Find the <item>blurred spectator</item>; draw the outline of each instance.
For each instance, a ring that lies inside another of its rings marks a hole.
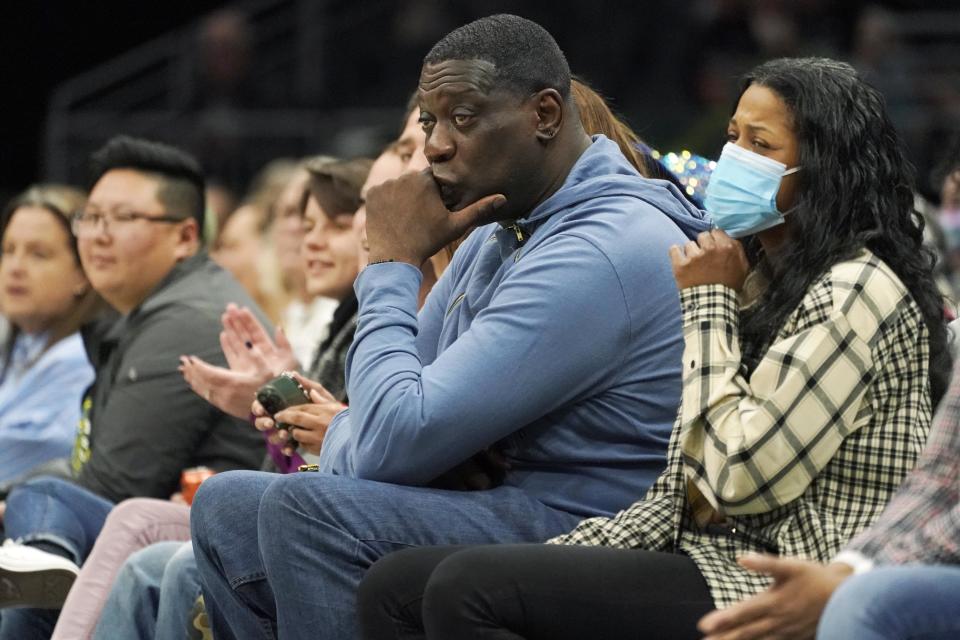
[[[72,457],[73,482],[50,478],[36,478],[11,489],[3,518],[7,539],[0,551],[0,570],[8,587],[0,591],[0,606],[5,607],[0,615],[0,638],[26,638],[49,632],[57,613],[45,610],[61,602],[114,502],[132,496],[168,497],[178,485],[182,469],[202,465],[218,470],[258,467],[263,455],[262,437],[190,392],[177,369],[177,351],[190,350],[218,363],[224,362],[219,343],[219,315],[228,302],[255,306],[238,283],[200,250],[199,233],[204,221],[204,180],[196,160],[174,147],[119,136],[107,142],[92,158],[93,184],[88,201],[73,220],[81,261],[91,285],[122,317],[84,331],[84,343],[97,375],[84,400]]]
[[[249,310],[229,305],[223,317],[224,333],[221,341],[227,354],[228,367],[214,366],[200,357],[192,355],[182,358],[181,371],[191,388],[221,410],[238,417],[247,416],[257,388],[285,369],[308,370],[310,377],[319,378],[340,402],[346,399],[343,364],[356,324],[356,299],[353,293],[353,284],[359,268],[359,242],[353,228],[353,216],[359,205],[360,188],[369,171],[369,160],[340,161],[332,158],[322,158],[306,165],[308,176],[308,189],[301,193],[305,235],[301,255],[306,267],[306,284],[308,292],[338,301],[329,327],[324,336],[314,335],[310,360],[298,360],[283,332],[279,329],[274,341]]]
[[[249,143],[246,136],[251,133],[245,123],[245,111],[282,104],[283,93],[271,89],[265,76],[254,74],[253,63],[255,40],[253,28],[245,14],[235,8],[225,8],[208,16],[200,25],[197,40],[196,70],[183,99],[182,109],[194,116],[194,130],[191,136],[191,149],[196,155],[207,173],[234,190],[239,191],[252,171],[245,148]]]
[[[189,631],[193,617],[187,614],[195,604],[200,588],[190,545],[169,544],[164,541],[189,540],[189,509],[146,499],[132,499],[118,505],[107,518],[104,528],[65,603],[53,637],[58,638],[128,638],[179,637],[186,626]],[[354,323],[353,313],[338,312],[334,337],[320,346],[317,361],[335,364],[318,368],[309,374],[330,389],[344,389],[344,370],[342,362],[352,341],[353,328],[338,318]],[[367,165],[366,161],[341,162],[326,158],[308,165],[314,169],[314,189],[352,191],[355,199],[361,194],[359,178]],[[402,166],[394,144],[375,162],[364,187],[398,176]],[[295,472],[304,459],[297,455],[281,460],[276,447],[271,446],[265,467],[286,473]],[[200,395],[208,395],[201,386],[211,381],[202,379],[204,367],[191,365],[184,368],[185,375]],[[353,228],[352,250],[342,246],[355,263],[360,248]],[[269,338],[260,328],[250,325],[249,330],[259,332],[254,341],[258,348]],[[323,176],[335,173],[342,180],[337,188]],[[235,323],[225,321],[224,332],[234,331]],[[250,391],[241,412],[249,407],[254,392]],[[252,315],[242,314],[244,322],[254,323]],[[324,232],[324,224],[312,226],[319,234]],[[148,545],[153,546],[132,556],[133,552]],[[315,216],[317,207],[309,207],[309,213]],[[230,381],[222,381],[219,386],[229,385]],[[220,373],[237,373],[221,369]]]
[[[84,205],[85,194],[66,187],[44,185],[31,188],[8,203],[0,223],[2,246],[0,255],[0,301],[13,328],[3,344],[0,377],[0,484],[9,482],[39,464],[69,455],[80,414],[82,395],[93,379],[93,370],[88,362],[79,330],[103,308],[102,300],[91,287],[82,269],[76,241],[70,229],[70,216]]]
[[[851,54],[851,62],[866,80],[882,92],[885,98],[890,117],[900,129],[906,129],[905,125],[911,124],[910,110],[917,107],[917,91],[912,71],[916,66],[910,50],[903,46],[899,33],[895,14],[878,6],[868,6],[860,15],[854,28],[854,42]]]
[[[337,301],[325,296],[307,292],[303,261],[300,252],[303,235],[302,206],[308,174],[302,163],[282,159],[270,162],[252,181],[246,204],[236,211],[227,215],[211,253],[212,257],[233,273],[271,320],[282,326],[299,362],[309,363],[319,340],[324,338]],[[332,160],[325,156],[318,156],[314,161]]]
[[[957,134],[951,142],[947,145],[939,164],[933,173],[933,179],[939,190],[940,204],[937,208],[920,198],[921,212],[925,212],[930,228],[927,235],[930,242],[941,254],[938,266],[938,274],[941,279],[941,288],[955,304],[960,298],[960,134]]]
[[[289,177],[272,208],[271,261],[266,264],[261,260],[260,267],[266,278],[272,280],[272,272],[279,270],[280,285],[286,294],[286,303],[281,316],[280,323],[298,361],[305,364],[309,363],[315,352],[317,344],[326,337],[329,323],[337,306],[337,301],[329,297],[308,291],[304,263],[301,253],[304,232],[302,207],[309,177],[305,165],[309,162],[333,159],[328,156],[316,156],[300,163]]]
[[[261,107],[263,98],[251,79],[251,62],[254,46],[252,27],[244,14],[235,8],[226,8],[213,13],[202,21],[198,34],[198,50],[199,54],[197,76],[188,104],[193,108],[228,107]]]
[[[214,242],[220,230],[227,215],[236,208],[238,204],[235,194],[226,186],[215,181],[207,183],[205,199],[207,215],[203,232],[204,243],[209,246]]]
[[[273,253],[265,240],[269,227],[269,221],[265,212],[256,204],[246,203],[227,215],[222,228],[210,253],[215,262],[229,271],[244,288],[272,322],[278,322],[283,302],[267,291],[263,282],[264,278],[257,266],[262,252],[273,258]]]

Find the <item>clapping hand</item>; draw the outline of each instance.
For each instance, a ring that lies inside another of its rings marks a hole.
[[[223,330],[220,335],[220,342],[229,368],[212,365],[195,356],[189,355],[181,356],[179,369],[187,382],[196,393],[224,412],[239,418],[247,417],[251,400],[259,387],[283,370],[297,368],[298,364],[282,328],[277,329],[274,343],[250,309],[229,304],[222,317]]]

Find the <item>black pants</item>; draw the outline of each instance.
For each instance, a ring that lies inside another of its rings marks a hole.
[[[597,547],[540,545],[495,545],[468,547],[431,547],[406,550],[384,557],[369,570],[360,587],[357,608],[364,640],[428,638],[432,640],[508,639],[553,640],[675,639],[702,638],[696,629],[697,620],[715,607],[699,568],[688,557],[676,554]]]

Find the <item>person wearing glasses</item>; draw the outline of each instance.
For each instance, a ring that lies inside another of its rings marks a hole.
[[[0,253],[0,305],[11,324],[11,330],[0,351],[0,484],[12,483],[38,466],[69,456],[80,411],[82,395],[93,379],[93,371],[86,357],[79,329],[102,309],[102,302],[87,280],[81,266],[76,241],[71,232],[69,213],[85,202],[85,195],[78,190],[58,185],[36,185],[12,199],[0,218],[2,249]]]
[[[192,392],[178,370],[180,353],[194,353],[217,365],[225,362],[219,342],[220,317],[228,302],[256,309],[255,303],[232,276],[209,259],[198,236],[204,220],[204,180],[196,160],[174,147],[120,136],[107,142],[92,158],[94,181],[87,204],[72,217],[80,258],[90,285],[119,313],[119,317],[83,331],[84,342],[96,376],[85,397],[71,460],[73,482],[49,477],[36,478],[14,488],[7,497],[4,524],[6,540],[0,554],[0,638],[26,638],[50,634],[59,608],[114,503],[129,497],[167,498],[176,490],[182,469],[204,465],[216,471],[258,467],[265,451],[262,437],[242,420],[223,413]]]

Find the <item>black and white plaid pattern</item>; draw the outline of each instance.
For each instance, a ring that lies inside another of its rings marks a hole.
[[[960,359],[955,366],[951,385],[947,395],[941,403],[931,429],[930,438],[917,466],[908,476],[878,520],[849,544],[847,549],[857,551],[880,564],[906,564],[910,563],[960,565]]]
[[[667,468],[644,499],[610,519],[591,518],[552,543],[600,545],[684,553],[692,557],[702,571],[718,607],[724,607],[767,588],[769,580],[741,569],[735,558],[752,551],[828,561],[849,540],[875,520],[917,460],[928,434],[931,414],[928,372],[928,334],[919,310],[893,271],[866,250],[858,258],[838,264],[812,287],[768,348],[742,345],[764,354],[748,376],[742,363],[738,304],[734,291],[720,285],[701,286],[681,291],[685,336],[683,398],[670,443]]]

